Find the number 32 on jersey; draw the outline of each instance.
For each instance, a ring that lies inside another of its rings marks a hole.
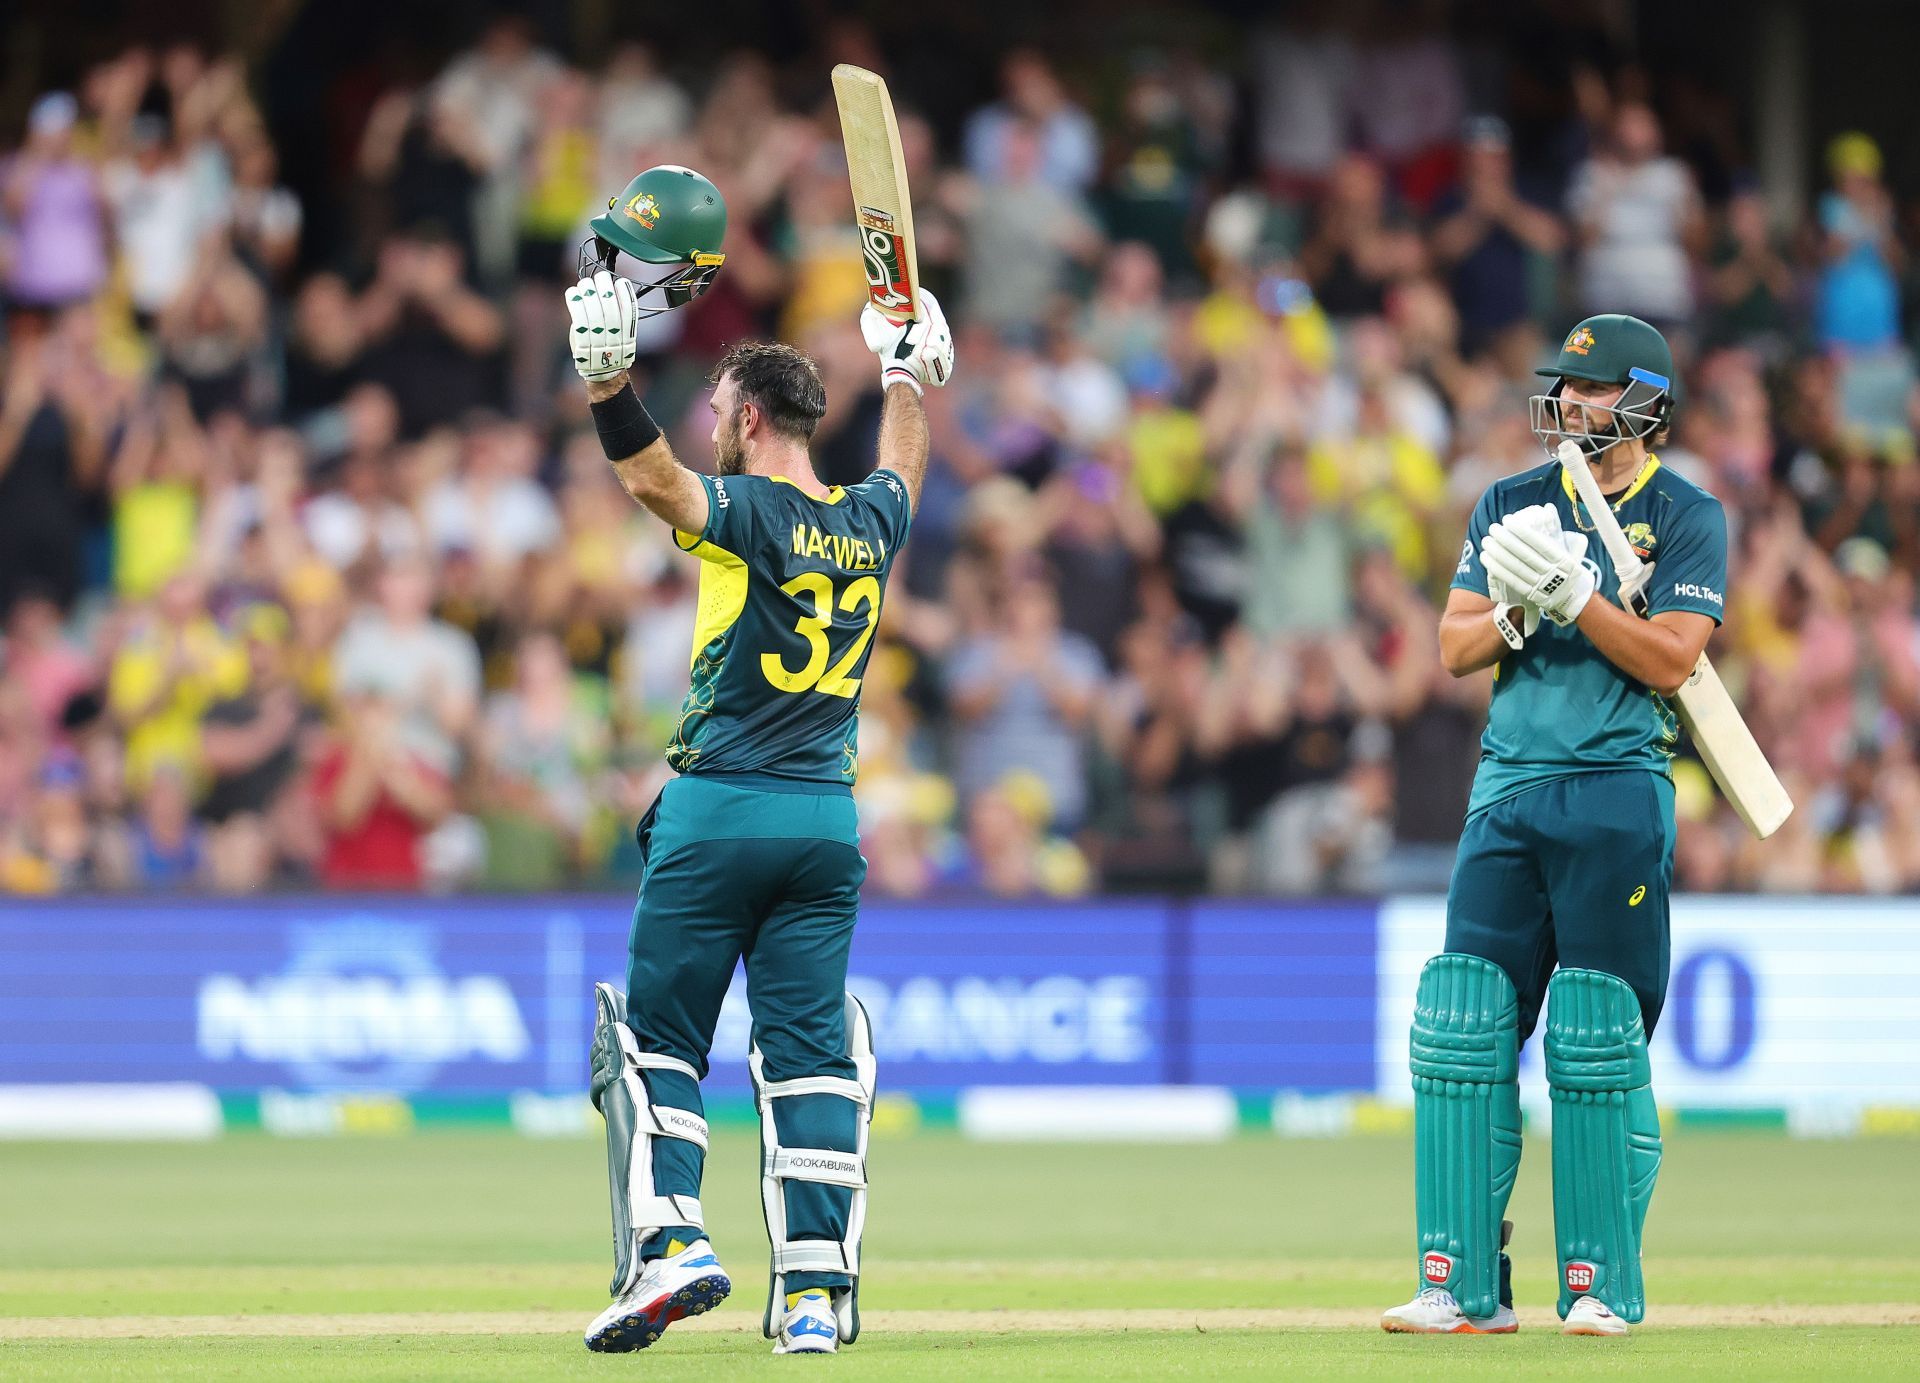
[[[761,654],[761,668],[769,683],[780,691],[797,694],[811,690],[848,699],[858,695],[862,679],[848,675],[859,663],[875,631],[881,603],[881,587],[876,577],[869,575],[851,581],[836,595],[831,577],[822,572],[804,572],[783,583],[780,590],[798,599],[811,599],[814,613],[800,617],[795,630],[808,644],[808,655],[802,667],[790,670],[784,658],[774,653]],[[843,656],[829,666],[832,653],[828,638],[836,607],[850,616],[864,609],[865,625]]]

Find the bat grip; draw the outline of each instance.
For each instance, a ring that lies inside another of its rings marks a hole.
[[[1570,442],[1562,444],[1556,456],[1573,480],[1575,490],[1589,512],[1597,536],[1612,562],[1617,578],[1623,581],[1638,573],[1642,563],[1628,542],[1585,457],[1576,444]]]

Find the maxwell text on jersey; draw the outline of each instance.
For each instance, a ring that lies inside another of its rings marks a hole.
[[[792,552],[796,557],[822,559],[848,571],[878,571],[886,557],[884,540],[874,544],[862,539],[826,532],[811,524],[795,523],[792,533]]]

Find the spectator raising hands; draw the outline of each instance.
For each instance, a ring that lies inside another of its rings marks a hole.
[[[610,192],[657,163],[695,166],[726,193],[726,267],[697,303],[638,324],[633,383],[689,464],[710,470],[707,371],[730,344],[777,335],[817,359],[828,397],[811,456],[828,483],[865,477],[883,409],[872,362],[850,320],[867,286],[822,55],[888,71],[914,194],[922,279],[950,305],[962,372],[926,399],[931,457],[868,666],[859,787],[877,893],[1071,894],[1101,888],[1321,891],[1443,888],[1490,681],[1443,675],[1434,640],[1468,505],[1498,479],[1545,463],[1527,413],[1536,367],[1588,310],[1634,312],[1668,332],[1686,405],[1659,461],[1724,499],[1737,561],[1715,663],[1802,810],[1760,851],[1682,742],[1675,766],[1680,883],[1696,889],[1920,889],[1920,381],[1913,364],[1915,192],[1905,131],[1808,126],[1826,145],[1825,186],[1793,205],[1773,125],[1747,130],[1720,75],[1612,52],[1582,16],[1534,5],[1524,40],[1491,29],[1463,41],[1442,6],[1306,4],[1223,47],[1200,32],[1134,52],[1124,23],[1069,48],[891,46],[886,28],[838,20],[817,45],[706,50],[496,14],[396,45],[312,42],[321,6],[206,48],[171,34],[115,50],[96,16],[50,20],[47,74],[21,49],[15,124],[0,148],[0,888],[592,887],[632,878],[631,823],[658,791],[704,603],[694,564],[670,537],[636,521],[591,432],[552,405],[571,364],[553,290]],[[1574,55],[1563,79],[1487,82],[1551,51]]]

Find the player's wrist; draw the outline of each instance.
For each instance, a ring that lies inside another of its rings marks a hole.
[[[1491,620],[1504,643],[1511,649],[1517,651],[1524,647],[1525,637],[1521,624],[1514,619],[1517,613],[1524,621],[1524,607],[1517,605],[1496,603],[1491,612]]]
[[[888,365],[883,368],[882,379],[883,393],[896,385],[904,385],[912,390],[916,396],[924,396],[924,387],[912,371],[904,366]]]
[[[590,406],[603,451],[609,460],[618,462],[645,450],[661,437],[661,430],[633,391],[630,383],[623,380],[619,388],[606,397],[592,402]]]

